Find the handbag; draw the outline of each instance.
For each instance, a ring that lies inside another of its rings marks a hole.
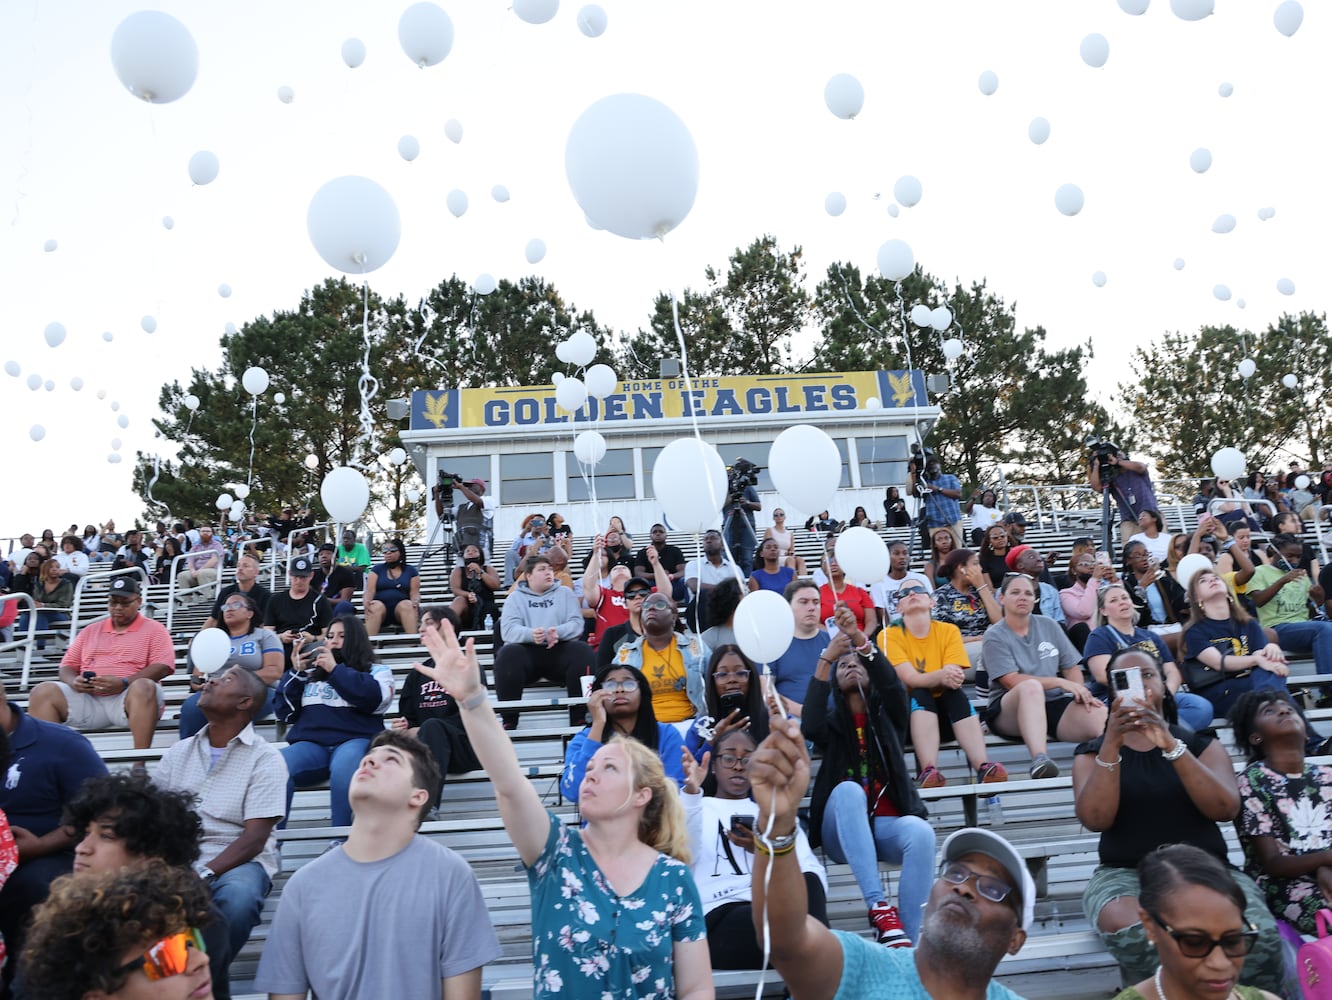
[[[1195,657],[1187,657],[1180,666],[1184,680],[1187,684],[1189,691],[1196,693],[1214,685],[1229,677],[1236,677],[1243,676],[1247,671],[1239,673],[1227,673],[1221,670],[1213,670],[1208,668]]]
[[[1332,910],[1322,909],[1316,915],[1317,940],[1307,942],[1300,947],[1297,956],[1297,969],[1300,986],[1305,1000],[1332,1000],[1332,936]]]

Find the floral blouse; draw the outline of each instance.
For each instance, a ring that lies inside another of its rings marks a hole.
[[[589,853],[580,834],[550,814],[550,831],[542,853],[527,871],[531,895],[534,977],[534,998],[561,996],[607,1000],[667,999],[674,997],[673,944],[706,938],[705,922],[698,892],[688,866],[661,853],[640,886],[627,895],[617,896]]]

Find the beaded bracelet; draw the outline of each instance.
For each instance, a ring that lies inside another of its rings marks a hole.
[[[780,856],[794,852],[796,841],[796,834],[793,830],[791,834],[780,837],[774,837],[769,840],[757,833],[754,838],[755,850],[771,857]]]
[[[1093,758],[1096,764],[1110,771],[1115,771],[1122,762],[1122,755],[1116,757],[1113,762],[1108,762],[1101,759],[1098,754],[1094,754]]]

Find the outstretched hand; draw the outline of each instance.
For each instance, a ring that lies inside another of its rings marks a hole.
[[[750,767],[751,795],[760,806],[760,816],[755,829],[761,833],[767,830],[770,817],[774,819],[771,831],[779,836],[792,832],[797,820],[797,810],[808,786],[810,778],[810,760],[800,729],[799,721],[773,715],[770,721],[770,733],[752,755]]]
[[[414,664],[416,671],[438,682],[450,696],[460,701],[481,690],[479,679],[481,675],[474,647],[474,640],[469,637],[464,648],[460,645],[451,623],[446,620],[440,623],[438,629],[428,628],[421,630],[420,637],[434,661],[431,667],[421,663]]]
[[[682,746],[681,750],[682,768],[685,778],[683,786],[683,791],[689,794],[696,794],[700,791],[708,773],[708,767],[711,757],[711,751],[705,751],[701,761],[696,761],[693,755],[687,748]]]

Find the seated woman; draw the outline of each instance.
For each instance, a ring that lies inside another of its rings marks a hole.
[[[863,506],[857,506],[854,511],[852,516],[846,523],[846,527],[864,527],[874,530],[876,527],[875,523],[869,516]]]
[[[757,564],[749,579],[748,586],[749,591],[770,590],[780,594],[785,592],[785,587],[796,577],[796,571],[792,566],[784,564],[777,540],[772,537],[766,537],[759,546]]]
[[[305,632],[293,649],[292,666],[279,681],[275,711],[280,722],[288,723],[287,746],[281,750],[288,768],[287,799],[288,816],[295,788],[329,782],[332,826],[348,826],[352,820],[347,791],[372,738],[384,729],[383,714],[391,703],[395,687],[391,668],[376,663],[366,630],[355,616],[338,616],[330,623],[325,642],[305,650]]]
[[[618,517],[611,517],[611,523],[602,539],[609,562],[610,567],[621,566],[627,567],[632,573],[634,564],[634,554],[630,537],[620,528],[615,526],[622,523]]]
[[[183,554],[180,542],[175,536],[168,534],[164,539],[155,563],[155,570],[152,577],[153,582],[159,584],[171,584],[175,574],[182,564],[177,562],[177,558]]]
[[[989,683],[980,661],[984,635],[989,626],[1001,620],[1003,611],[995,596],[995,591],[976,554],[968,549],[955,549],[945,559],[939,570],[948,581],[935,591],[932,618],[956,626],[961,633],[968,661],[976,667],[975,681],[977,697],[988,697]]]
[[[257,674],[266,685],[273,688],[281,678],[284,666],[283,643],[273,631],[259,626],[257,622],[257,604],[251,596],[236,591],[226,597],[222,605],[222,628],[230,638],[230,651],[224,667],[240,666]],[[179,732],[182,739],[195,735],[207,722],[197,705],[204,685],[208,679],[191,661],[190,694],[181,706],[179,718]],[[271,697],[264,709],[254,717],[255,721],[270,717],[274,710],[274,702]]]
[[[1254,963],[1246,962],[1259,936],[1245,916],[1247,899],[1228,868],[1208,852],[1183,844],[1166,846],[1145,856],[1137,868],[1139,887],[1139,918],[1159,963],[1154,974],[1117,994],[1114,1000],[1213,1000],[1224,995],[1227,1000],[1280,1000],[1276,995],[1252,986],[1238,985],[1240,979],[1249,980]]]
[[[1287,511],[1277,514],[1272,520],[1272,535],[1290,534],[1300,539],[1302,548],[1300,559],[1293,565],[1308,572],[1312,579],[1318,580],[1322,568],[1319,557],[1319,549],[1303,540],[1304,525],[1297,513]]]
[[[822,619],[826,622],[832,618],[838,604],[845,604],[854,614],[857,627],[867,635],[874,635],[878,627],[878,615],[872,597],[868,591],[847,582],[845,574],[830,549],[825,556],[824,569],[828,582],[819,587]]]
[[[548,516],[549,534],[553,545],[564,548],[567,554],[572,557],[573,553],[573,542],[574,532],[572,528],[567,522],[563,515],[557,512],[553,512]]]
[[[803,559],[796,554],[794,548],[794,532],[786,527],[786,516],[783,508],[776,508],[773,513],[773,525],[765,530],[760,543],[760,555],[762,551],[762,542],[772,539],[777,543],[780,566],[793,569],[796,575],[803,576],[805,572]]]
[[[1108,705],[1112,698],[1106,667],[1113,653],[1119,649],[1140,648],[1157,658],[1167,688],[1174,697],[1180,724],[1195,732],[1210,726],[1214,713],[1212,703],[1200,695],[1179,690],[1184,680],[1173,656],[1159,635],[1136,626],[1137,612],[1126,589],[1120,583],[1098,591],[1096,599],[1097,614],[1083,651],[1085,665],[1093,680],[1089,687],[1096,696]]]
[[[964,508],[965,512],[970,516],[972,528],[971,534],[972,544],[979,545],[991,526],[1002,524],[1003,513],[998,507],[997,496],[994,490],[987,489],[983,491],[974,491]]]
[[[1235,743],[1243,749],[1250,763],[1238,780],[1241,809],[1236,825],[1245,858],[1245,871],[1264,892],[1269,910],[1304,934],[1317,935],[1317,913],[1328,907],[1326,893],[1332,889],[1332,767],[1307,762],[1305,722],[1289,697],[1271,689],[1243,694],[1230,711]]]
[[[730,731],[737,729],[747,731],[758,745],[768,735],[769,713],[763,702],[761,675],[756,665],[733,643],[714,648],[705,673],[706,711],[696,718],[684,738],[684,745],[697,761],[701,761],[709,743],[714,743]]]
[[[714,623],[700,634],[700,638],[709,649],[715,649],[723,645],[733,645],[737,642],[734,627],[734,618],[742,597],[740,582],[733,576],[728,576],[713,587],[707,596],[707,621]]]
[[[55,625],[69,622],[73,600],[74,586],[65,576],[56,558],[51,558],[42,562],[38,577],[30,593],[36,608],[36,628],[40,630],[50,629]],[[28,611],[19,614],[16,626],[18,634],[25,634],[28,627]],[[37,649],[45,649],[45,639],[39,639]]]
[[[1009,535],[1001,523],[988,528],[981,543],[979,556],[982,569],[988,576],[993,587],[997,590],[1002,584],[1005,576],[1008,572],[1006,558],[1010,545]]]
[[[925,564],[922,571],[932,582],[937,588],[948,580],[941,570],[944,559],[958,547],[955,537],[949,529],[945,527],[936,529],[931,533],[931,552],[930,557]]]
[[[418,633],[420,589],[419,571],[406,561],[405,548],[401,538],[393,538],[383,545],[383,562],[372,567],[365,577],[363,600],[365,612],[365,625],[368,635],[375,636],[385,624],[398,623],[406,634]]]
[[[1151,557],[1159,564],[1164,564],[1168,561],[1172,536],[1166,532],[1164,520],[1159,511],[1151,509],[1141,511],[1137,518],[1140,531],[1130,536],[1129,542],[1141,542],[1147,549]]]
[[[70,583],[76,586],[80,579],[88,573],[90,568],[90,560],[83,547],[83,541],[77,536],[70,533],[62,537],[60,544],[60,550],[54,555]]]
[[[463,631],[476,631],[483,628],[485,617],[490,614],[496,631],[496,644],[498,645],[498,625],[501,614],[495,599],[495,593],[501,586],[498,573],[485,562],[480,546],[468,543],[462,551],[463,563],[451,571],[449,581],[450,592],[456,595],[450,606],[461,623]]]
[[[686,779],[682,790],[693,875],[702,902],[713,969],[759,969],[763,967],[763,946],[755,934],[752,903],[753,827],[759,808],[750,795],[748,763],[757,746],[752,734],[738,728],[718,736],[700,763],[687,753],[682,758]],[[826,872],[814,854],[803,830],[797,823],[795,849],[806,888],[809,915],[826,925]],[[713,785],[715,792],[704,795],[705,784]]]
[[[910,515],[904,500],[900,495],[898,488],[894,486],[886,487],[883,504],[885,515],[885,527],[906,527],[910,525]]]
[[[916,785],[922,788],[941,787],[947,782],[937,766],[940,740],[956,738],[981,784],[1007,781],[1006,768],[986,758],[986,747],[978,716],[961,687],[969,662],[958,627],[931,619],[933,599],[923,585],[909,580],[898,591],[901,625],[889,625],[878,634],[878,645],[908,691],[911,700],[910,731],[918,767]]]
[[[632,738],[652,751],[659,757],[665,773],[678,787],[685,780],[681,764],[682,740],[677,728],[667,723],[658,723],[653,707],[653,690],[642,672],[631,666],[614,664],[595,675],[588,696],[589,725],[571,739],[565,754],[560,790],[566,798],[576,804],[589,762],[615,736]]]
[[[810,842],[815,847],[822,845],[829,859],[850,866],[865,903],[877,942],[892,947],[909,946],[918,935],[934,872],[935,838],[923,803],[908,773],[903,746],[907,737],[909,711],[904,687],[890,664],[859,630],[849,616],[841,615],[836,636],[820,656],[803,704],[801,731],[824,754],[810,799]],[[889,904],[879,870],[880,860],[901,865],[897,908]]]
[[[1133,602],[1139,613],[1139,624],[1162,636],[1174,656],[1180,656],[1180,632],[1188,614],[1188,605],[1183,590],[1164,570],[1160,562],[1153,557],[1143,543],[1130,541],[1123,549],[1123,577],[1129,586]]]
[[[1217,824],[1235,819],[1240,803],[1233,768],[1224,747],[1210,736],[1189,732],[1174,725],[1175,709],[1154,657],[1132,647],[1114,653],[1108,669],[1138,668],[1145,702],[1116,697],[1103,735],[1076,748],[1073,777],[1076,816],[1089,830],[1100,833],[1099,863],[1082,896],[1085,915],[1130,982],[1151,978],[1160,961],[1145,926],[1137,869],[1140,861],[1165,844],[1188,844],[1205,851],[1225,866],[1228,848]],[[1246,976],[1249,982],[1280,990],[1284,972],[1280,937],[1260,891],[1249,878],[1237,872],[1233,874],[1244,890],[1246,919],[1260,931]]]

